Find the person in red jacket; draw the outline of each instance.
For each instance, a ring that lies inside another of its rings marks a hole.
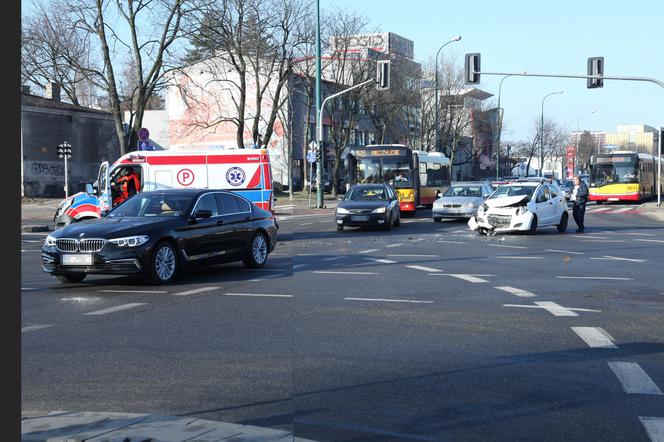
[[[136,193],[140,190],[140,178],[134,169],[129,168],[122,171],[123,175],[115,183],[117,194],[113,201],[113,206],[120,204],[128,198]]]

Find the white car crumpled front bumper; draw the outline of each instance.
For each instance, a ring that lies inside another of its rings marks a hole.
[[[471,230],[475,231],[481,228],[496,232],[525,231],[529,230],[533,219],[533,215],[529,210],[519,214],[519,209],[512,207],[508,208],[490,208],[485,212],[480,212],[469,220],[468,224]]]

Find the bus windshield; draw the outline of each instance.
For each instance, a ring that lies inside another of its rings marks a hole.
[[[593,165],[591,173],[591,186],[600,186],[619,183],[623,184],[638,183],[637,166],[634,159],[624,158],[629,160],[628,161],[618,162],[598,162]]]
[[[414,187],[412,170],[409,165],[408,159],[382,158],[363,158],[358,160],[358,166],[357,173],[358,183],[381,183],[386,182],[396,188],[410,188]]]

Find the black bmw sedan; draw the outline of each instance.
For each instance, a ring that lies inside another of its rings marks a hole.
[[[276,244],[277,225],[272,213],[258,207],[236,193],[218,190],[169,190],[140,192],[117,206],[101,219],[77,222],[55,231],[47,237],[42,249],[43,270],[64,282],[80,282],[89,274],[141,274],[154,283],[164,284],[172,281],[184,266],[242,260],[247,267],[254,268],[262,267]]]
[[[338,205],[336,211],[336,223],[338,232],[343,230],[344,226],[380,226],[389,231],[392,226],[398,227],[400,223],[400,208],[397,194],[389,184],[357,184],[350,188],[343,199]]]

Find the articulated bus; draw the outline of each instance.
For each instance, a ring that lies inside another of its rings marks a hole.
[[[450,184],[449,161],[443,154],[418,151],[412,149],[404,145],[394,144],[390,145],[368,145],[364,147],[352,149],[348,155],[346,168],[349,172],[350,184],[365,183],[388,183],[395,188],[399,197],[401,212],[405,214],[414,214],[418,205],[432,205],[435,198],[436,191],[444,192]]]
[[[626,151],[616,151],[609,153],[591,156],[590,173],[589,200],[599,203],[616,201],[634,201],[641,202],[657,195],[657,170],[658,158],[648,154]]]

